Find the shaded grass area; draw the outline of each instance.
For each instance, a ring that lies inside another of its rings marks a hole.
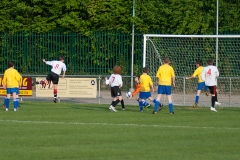
[[[96,159],[100,160],[113,159],[177,159],[194,160],[211,159],[239,159],[240,155],[239,151],[240,145],[240,126],[239,119],[240,110],[237,108],[217,108],[217,113],[212,112],[207,108],[175,107],[175,115],[170,115],[167,106],[155,115],[151,114],[153,108],[145,108],[143,113],[138,112],[139,108],[135,106],[126,105],[127,111],[120,110],[120,106],[116,107],[119,111],[115,113],[108,110],[108,105],[66,103],[28,102],[23,102],[18,112],[13,112],[11,107],[7,113],[4,109],[0,109],[0,120],[1,130],[0,135],[1,139],[0,148],[0,159],[22,160],[39,159]]]

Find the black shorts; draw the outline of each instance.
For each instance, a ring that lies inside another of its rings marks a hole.
[[[208,86],[208,87],[210,91],[210,93],[215,95],[216,93],[216,86]]]
[[[115,87],[111,87],[111,97],[116,97],[121,96],[121,91],[119,87],[120,86],[113,86]]]
[[[59,80],[59,75],[55,73],[51,72],[47,75],[47,78],[46,76],[47,81],[52,81],[53,84],[58,84]]]

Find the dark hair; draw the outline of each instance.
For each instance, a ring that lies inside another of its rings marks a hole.
[[[135,76],[139,79],[140,79],[140,75]]]
[[[9,68],[14,66],[14,62],[13,61],[9,61],[8,66]]]
[[[59,56],[59,61],[60,61],[64,60],[64,56]]]
[[[148,73],[148,68],[144,67],[142,70],[143,73]]]
[[[196,64],[200,64],[198,65],[202,66],[202,60],[198,60],[197,59]]]
[[[164,63],[170,63],[170,61],[169,57],[165,57],[167,58],[164,58]]]
[[[213,65],[214,62],[213,59],[209,59],[207,62],[208,65]]]
[[[113,68],[113,73],[116,74],[121,74],[121,67],[117,65]]]

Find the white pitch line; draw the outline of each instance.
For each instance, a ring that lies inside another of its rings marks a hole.
[[[71,122],[58,122],[40,121],[28,121],[10,120],[0,120],[0,122],[4,122],[21,123],[27,123],[44,124],[55,124],[72,125],[95,125],[112,126],[124,126],[147,127],[151,127],[168,128],[182,128],[205,129],[212,129],[235,130],[240,130],[240,128],[236,128],[220,127],[203,127],[185,126],[181,126],[165,125],[161,125],[155,124],[151,125],[135,124],[120,124],[102,123],[89,123]]]

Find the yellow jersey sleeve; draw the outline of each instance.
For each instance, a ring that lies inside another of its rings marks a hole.
[[[204,68],[205,67],[202,66],[198,67],[195,71],[192,76],[194,77],[198,76],[198,80],[199,84],[201,82],[203,82],[203,81],[200,76]]]

